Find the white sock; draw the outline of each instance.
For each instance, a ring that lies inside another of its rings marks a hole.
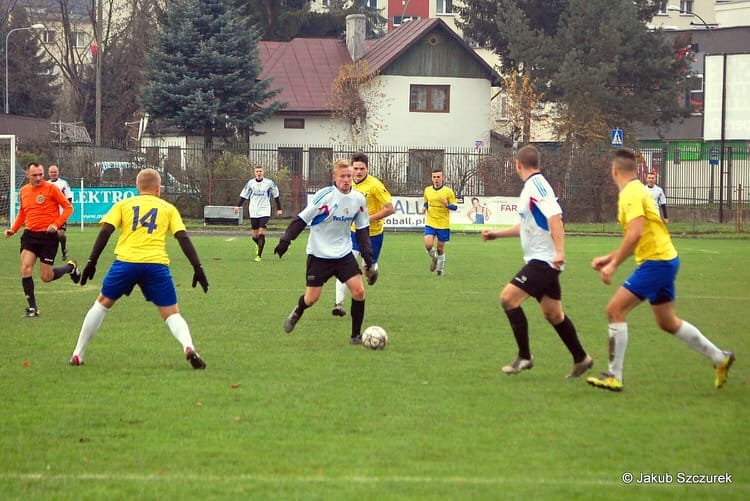
[[[77,356],[82,360],[88,344],[98,331],[109,309],[105,307],[97,300],[96,300],[85,316],[79,335],[76,346],[72,355]]]
[[[172,334],[182,346],[184,352],[188,347],[193,348],[193,343],[187,322],[185,320],[180,313],[176,313],[169,316],[165,321],[166,324]]]
[[[628,326],[626,322],[608,323],[609,337],[609,370],[619,382],[623,382],[623,372],[624,358],[628,341]]]
[[[439,271],[443,271],[444,269],[446,258],[446,256],[447,255],[443,254],[438,256],[437,266],[437,270]]]
[[[722,351],[718,348],[708,339],[702,334],[700,330],[688,322],[683,320],[681,325],[675,334],[676,337],[684,342],[688,347],[712,360],[715,365],[721,363],[725,357]]]
[[[436,251],[434,247],[430,249],[427,249],[426,251],[431,258],[433,258],[437,257]]]
[[[347,284],[343,283],[337,279],[335,286],[335,294],[336,298],[335,300],[335,304],[343,304],[345,300],[348,289]]]
[[[375,261],[371,267],[371,269],[373,272],[378,270],[378,263],[376,262]]]

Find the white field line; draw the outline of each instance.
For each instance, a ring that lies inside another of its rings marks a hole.
[[[282,484],[422,484],[455,485],[547,485],[551,486],[562,485],[606,486],[611,487],[621,486],[628,487],[620,479],[620,474],[613,475],[613,479],[581,478],[570,477],[562,478],[541,478],[536,476],[500,477],[470,477],[452,476],[448,477],[414,476],[345,476],[335,477],[318,475],[296,476],[250,474],[224,475],[166,474],[114,473],[80,474],[24,473],[4,472],[0,474],[0,479],[7,480],[46,482],[92,481],[140,483],[167,483],[190,481],[230,484],[238,482],[248,482]],[[750,484],[735,481],[729,486],[733,489],[750,490]]]

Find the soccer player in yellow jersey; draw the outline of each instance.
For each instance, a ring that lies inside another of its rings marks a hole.
[[[137,284],[146,299],[156,305],[162,318],[172,334],[182,346],[184,354],[194,369],[205,369],[205,363],[195,350],[189,328],[178,307],[175,285],[168,266],[170,261],[166,248],[167,233],[172,233],[194,269],[192,287],[200,283],[205,293],[208,289],[208,282],[195,249],[187,233],[179,211],[171,204],[160,198],[161,177],[155,169],[142,169],[135,180],[140,195],[121,200],[113,206],[100,222],[101,229],[81,277],[81,286],[94,277],[98,260],[112,233],[119,227],[120,233],[115,249],[115,260],[103,281],[99,296],[84,318],[76,346],[69,363],[74,366],[83,365],[83,356],[89,341],[95,336],[107,313],[123,295],[129,295]]]
[[[356,152],[351,159],[353,174],[354,188],[365,196],[370,222],[369,233],[373,254],[372,274],[368,279],[368,285],[374,285],[378,278],[378,260],[381,252],[384,239],[384,219],[396,211],[391,201],[391,194],[380,180],[369,174],[369,161],[367,155],[361,152]],[[338,316],[344,316],[346,312],[343,305],[348,289],[347,285],[336,279],[336,298],[334,307],[331,315]],[[360,254],[355,231],[351,231],[351,236],[353,248],[353,254],[358,258]]]
[[[431,259],[431,263],[429,268],[431,272],[437,271],[438,276],[443,275],[445,263],[445,245],[450,239],[450,211],[457,211],[457,200],[453,190],[444,185],[444,177],[442,168],[434,168],[431,174],[432,185],[425,188],[424,193],[424,202],[422,212],[427,214],[424,231],[424,242],[426,250]],[[435,246],[435,238],[437,238],[437,243]]]
[[[591,386],[620,392],[623,387],[623,362],[628,340],[627,314],[646,299],[650,302],[658,327],[675,336],[689,347],[711,360],[716,370],[715,387],[720,389],[727,379],[729,369],[736,358],[733,353],[720,350],[694,326],[678,317],[675,312],[675,281],[679,266],[679,259],[669,233],[651,196],[644,185],[638,180],[636,158],[633,150],[622,148],[617,150],[612,165],[612,176],[620,191],[618,201],[618,219],[624,231],[624,237],[619,247],[611,253],[593,259],[592,267],[598,271],[603,282],[609,286],[616,269],[632,254],[638,266],[612,297],[606,309],[609,326],[609,370],[598,378],[591,377],[586,380]]]

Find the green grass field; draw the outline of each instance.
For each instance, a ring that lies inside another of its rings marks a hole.
[[[190,287],[191,269],[175,242],[170,243],[181,308],[208,369],[194,372],[152,305],[137,292],[118,303],[89,347],[83,368],[67,365],[83,318],[110,264],[115,242],[109,243],[92,284],[75,287],[67,277],[48,285],[35,280],[41,318],[20,318],[25,304],[20,286],[17,236],[0,244],[0,315],[2,319],[0,361],[0,495],[5,499],[598,499],[749,499],[750,463],[747,315],[750,243],[746,240],[675,239],[683,261],[678,283],[678,313],[699,327],[720,347],[736,351],[737,361],[723,390],[715,390],[711,363],[656,328],[647,305],[631,315],[624,392],[617,394],[594,389],[581,380],[564,380],[571,366],[569,355],[533,301],[525,303],[536,367],[513,378],[502,374],[499,367],[515,357],[515,342],[497,300],[498,291],[522,264],[519,241],[513,239],[483,243],[477,235],[454,235],[448,247],[446,273],[441,279],[430,273],[420,234],[387,234],[378,284],[368,289],[365,325],[379,324],[388,330],[391,344],[381,353],[348,344],[350,317],[331,317],[334,287],[328,283],[323,300],[307,312],[292,334],[283,333],[282,323],[304,288],[304,233],[281,261],[271,254],[277,238],[270,238],[264,262],[253,263],[247,232],[233,236],[193,235],[211,285],[208,295]],[[568,268],[563,277],[564,303],[588,351],[596,358],[595,374],[606,368],[607,332],[604,308],[614,288],[603,285],[589,266],[591,258],[613,249],[618,237],[568,237]],[[85,262],[97,230],[69,231],[71,255]],[[678,482],[680,473],[732,475],[730,485],[687,485]],[[624,473],[671,474],[672,483],[656,485],[624,484]],[[620,283],[634,266],[631,260],[616,275]]]

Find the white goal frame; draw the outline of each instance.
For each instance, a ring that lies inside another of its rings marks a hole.
[[[15,180],[16,176],[16,135],[0,134],[0,140],[9,140],[9,199],[8,217],[9,219],[9,227],[12,225],[16,217],[16,205],[17,205]]]

